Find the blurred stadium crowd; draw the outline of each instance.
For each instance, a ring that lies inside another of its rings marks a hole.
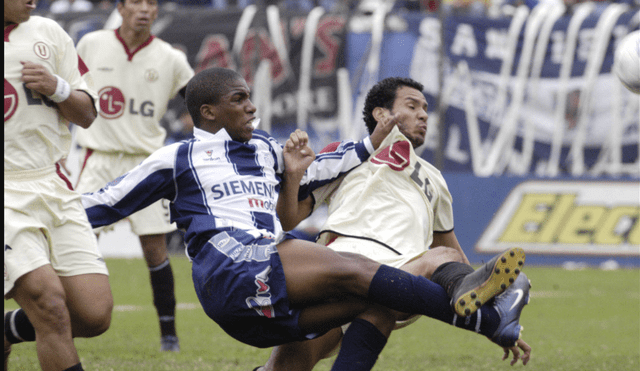
[[[640,0],[394,0],[245,0],[161,0],[162,6],[172,3],[179,6],[208,6],[219,9],[226,9],[232,7],[237,7],[241,8],[251,4],[262,5],[278,5],[289,9],[310,10],[317,6],[322,6],[328,11],[352,11],[371,12],[382,3],[393,2],[394,8],[399,10],[435,12],[441,9],[446,12],[460,12],[472,15],[499,15],[508,14],[513,7],[524,4],[532,8],[541,3],[556,3],[563,2],[569,6],[588,1],[612,3],[626,3],[632,5],[640,5]],[[40,0],[38,4],[38,10],[56,13],[89,11],[95,8],[106,9],[112,9],[118,0]]]

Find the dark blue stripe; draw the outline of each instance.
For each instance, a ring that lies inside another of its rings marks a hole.
[[[228,141],[228,157],[230,162],[234,164],[235,170],[238,175],[264,177],[265,175],[260,164],[258,162],[256,150],[256,146],[252,144],[241,143],[236,141]]]
[[[195,210],[189,211],[199,214],[205,214],[212,215],[209,207],[207,201],[206,193],[199,178],[196,170],[193,165],[192,151],[196,141],[194,140],[179,146],[176,156],[176,177],[178,185],[178,195],[181,199],[181,204],[187,204],[195,207]],[[197,185],[197,188],[192,185]]]

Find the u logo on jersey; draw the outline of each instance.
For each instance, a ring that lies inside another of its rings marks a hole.
[[[18,95],[16,89],[4,78],[4,120],[5,122],[12,117],[16,110],[18,105]]]
[[[254,309],[260,316],[264,316],[268,318],[273,318],[275,314],[271,301],[270,287],[267,283],[271,269],[269,265],[267,268],[255,276],[255,283],[257,287],[256,296],[246,298],[246,302],[249,308]]]
[[[99,113],[103,118],[108,119],[114,119],[122,116],[125,110],[125,99],[123,93],[117,88],[112,86],[108,86],[103,88],[98,92],[100,109]]]
[[[34,45],[34,53],[39,57],[45,60],[49,58],[51,54],[48,46],[43,42],[36,42]]]

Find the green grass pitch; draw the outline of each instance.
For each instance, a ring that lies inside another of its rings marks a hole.
[[[507,361],[501,361],[503,350],[483,337],[424,317],[413,325],[393,333],[374,370],[397,371],[427,370],[431,371],[498,370],[516,369],[550,371],[611,371],[640,370],[640,269],[627,269],[608,271],[589,269],[574,271],[544,267],[525,267],[525,271],[532,282],[532,297],[522,316],[521,323],[524,327],[523,337],[533,348],[532,359],[527,366],[517,365],[511,368]],[[190,277],[190,264],[185,257],[176,256],[171,259],[176,281],[176,293],[178,302],[177,327],[182,349],[180,353],[159,353],[159,329],[152,301],[147,269],[142,259],[107,259],[115,304],[111,328],[102,336],[91,339],[76,339],[75,343],[85,369],[105,371],[184,370],[249,371],[266,361],[270,350],[252,348],[233,340],[205,315],[198,303]],[[15,345],[9,363],[10,370],[39,370],[34,343]],[[319,363],[315,370],[330,370],[332,359]],[[5,311],[16,308],[15,301],[5,301]]]

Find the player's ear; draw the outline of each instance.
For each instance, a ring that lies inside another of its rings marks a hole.
[[[379,122],[385,117],[389,115],[389,111],[385,108],[381,107],[377,107],[373,109],[372,114],[372,115],[377,122]]]
[[[215,121],[216,117],[216,114],[215,105],[203,104],[200,108],[200,114],[203,119],[209,121]]]

